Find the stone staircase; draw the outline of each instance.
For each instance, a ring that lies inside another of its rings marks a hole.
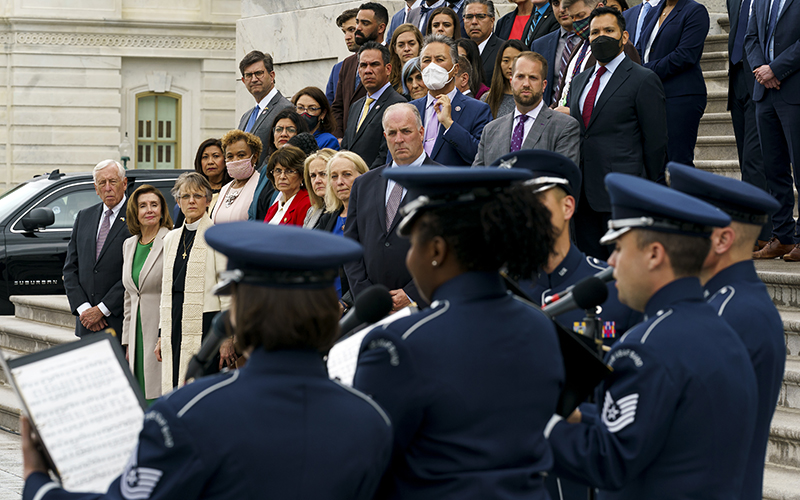
[[[7,358],[12,358],[46,349],[53,346],[77,340],[74,334],[75,318],[70,311],[66,296],[12,296],[11,300],[15,306],[15,316],[0,316],[0,354]],[[20,404],[13,390],[8,383],[6,374],[0,368],[0,428],[18,432],[19,424]]]

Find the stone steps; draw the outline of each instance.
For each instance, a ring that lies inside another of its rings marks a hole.
[[[701,118],[699,127],[698,136],[723,136],[734,137],[734,131],[730,113],[726,111],[718,113],[714,113],[706,111]]]
[[[738,161],[738,158],[735,139],[733,135],[727,136],[722,135],[718,136],[698,136],[695,150],[695,160],[728,161]]]
[[[769,440],[767,448],[767,462],[773,464],[785,467],[792,467],[796,468],[800,467],[800,409],[792,409],[779,407],[773,416]]]
[[[29,320],[67,329],[74,331],[75,325],[75,317],[72,313],[66,296],[33,296],[13,296],[11,299],[15,306],[15,317]]]
[[[709,90],[707,96],[707,105],[704,113],[730,113],[727,110],[727,103],[728,97],[727,90],[722,91],[718,90],[713,91]]]
[[[764,479],[763,496],[764,500],[800,500],[800,475],[797,468],[789,467],[784,467],[767,463],[764,472]]]

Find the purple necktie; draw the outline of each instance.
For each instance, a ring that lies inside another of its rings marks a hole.
[[[96,243],[96,260],[98,259],[111,227],[111,219],[113,212],[110,208],[106,212],[101,224]]]
[[[424,144],[424,149],[428,156],[430,156],[438,135],[438,120],[435,108],[435,101],[430,105],[431,110],[431,114],[425,129]]]
[[[518,116],[519,120],[513,132],[511,140],[510,152],[516,152],[520,150],[522,145],[524,133],[524,122],[528,119],[528,115],[523,114]]]

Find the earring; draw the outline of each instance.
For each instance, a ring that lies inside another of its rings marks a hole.
[[[435,267],[438,266],[438,262],[435,260],[433,260],[431,264]]]

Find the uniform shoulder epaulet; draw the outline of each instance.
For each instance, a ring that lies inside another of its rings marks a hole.
[[[594,268],[600,271],[604,270],[610,266],[606,262],[591,256],[586,256],[586,260],[589,265]]]

